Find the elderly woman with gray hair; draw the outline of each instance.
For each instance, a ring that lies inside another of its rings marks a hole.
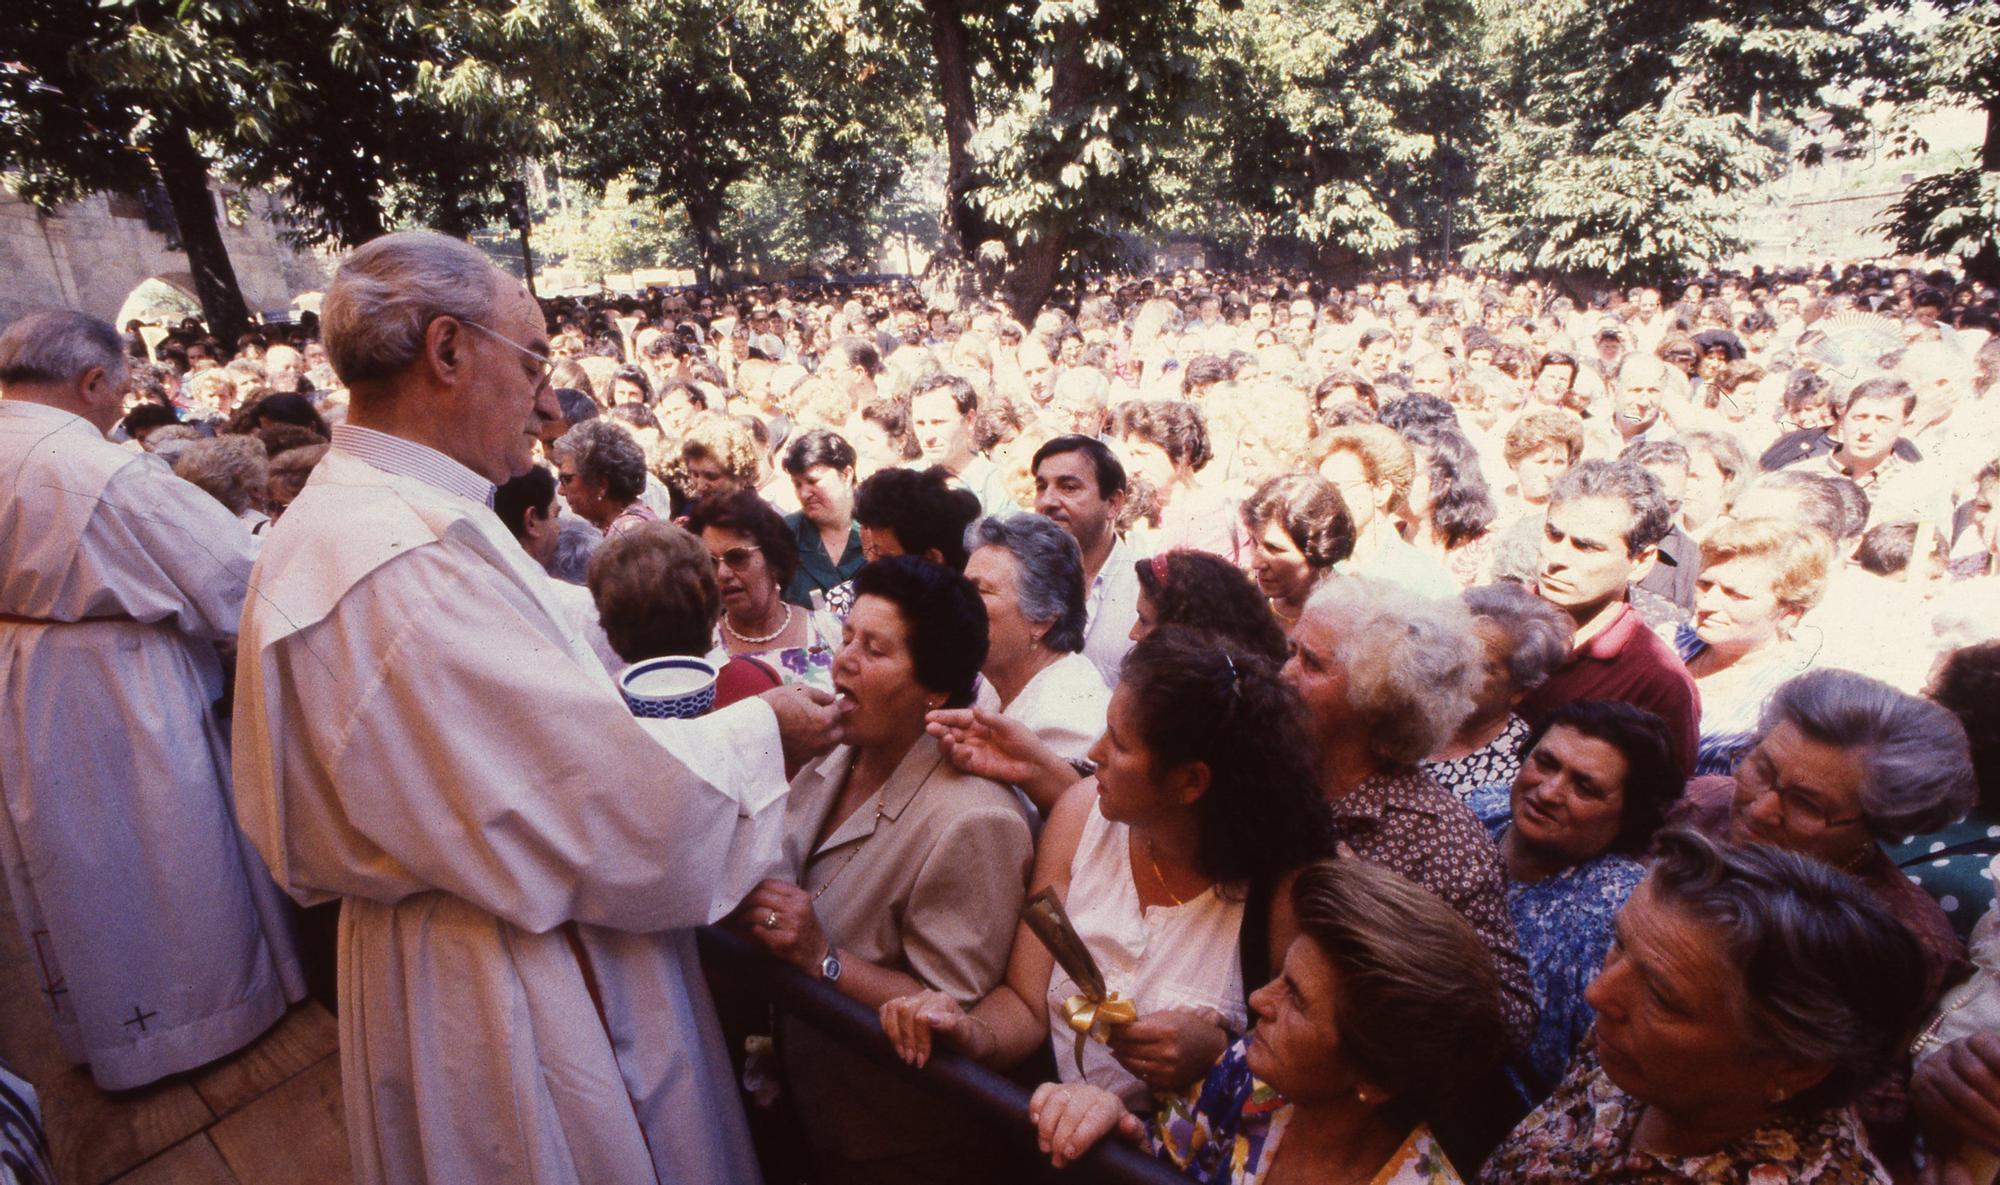
[[[1510,783],[1519,771],[1530,726],[1514,709],[1566,659],[1574,627],[1565,614],[1521,584],[1502,583],[1466,589],[1461,598],[1473,616],[1472,627],[1481,649],[1480,681],[1475,690],[1473,710],[1424,764],[1425,771],[1443,788],[1464,799],[1480,788]]]
[[[1341,845],[1357,856],[1382,864],[1434,892],[1474,925],[1493,957],[1514,1050],[1526,1050],[1535,1027],[1535,1007],[1526,966],[1508,910],[1504,873],[1496,847],[1472,810],[1429,776],[1420,765],[1471,715],[1482,677],[1481,649],[1470,612],[1456,599],[1434,600],[1367,577],[1333,576],[1314,591],[1292,633],[1292,653],[1282,673],[1300,697],[1318,752],[1322,794],[1331,804]]]
[[[1797,852],[1854,876],[1915,935],[1924,948],[1929,996],[1934,998],[1946,977],[1963,959],[1963,951],[1937,903],[1894,866],[1881,844],[1937,830],[1966,814],[1977,798],[1968,740],[1958,718],[1943,707],[1852,671],[1826,668],[1801,675],[1779,686],[1766,706],[1754,742],[1732,775],[1694,778],[1673,818],[1733,843],[1763,843]]]
[[[1082,655],[1085,617],[1081,553],[1072,535],[1051,520],[1038,515],[1016,514],[981,518],[967,531],[968,560],[964,572],[984,600],[989,624],[989,645],[978,707],[1028,726],[1048,748],[1066,761],[1080,762],[1103,731],[1111,693],[1093,663]],[[1045,813],[1054,802],[1035,803]]]
[[[1726,842],[1781,847],[1847,873],[1914,937],[1923,955],[1925,1006],[1932,1004],[1965,964],[1965,953],[1940,905],[1899,869],[1881,845],[1937,830],[1970,811],[1977,793],[1968,740],[1960,720],[1947,709],[1851,671],[1825,668],[1798,676],[1777,688],[1764,710],[1755,741],[1732,775],[1695,778],[1672,817]],[[1903,1065],[1866,1100],[1862,1109],[1880,1153],[1892,1156],[1910,1140]]]
[[[656,514],[642,499],[646,484],[647,470],[644,450],[628,432],[603,419],[590,419],[576,425],[556,441],[550,452],[558,470],[558,486],[570,509],[611,538],[641,523],[656,520]]]
[[[1922,960],[1905,930],[1860,885],[1813,860],[1767,846],[1726,847],[1684,830],[1663,836],[1653,868],[1618,916],[1617,943],[1585,994],[1598,1015],[1594,1035],[1551,1096],[1521,1124],[1484,1165],[1478,1185],[1567,1185],[1607,1181],[1858,1185],[1889,1180],[1851,1105],[1898,1060],[1921,1011]]]

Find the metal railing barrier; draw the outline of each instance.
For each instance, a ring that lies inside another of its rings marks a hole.
[[[773,957],[752,940],[721,927],[705,927],[696,932],[701,957],[740,982],[761,990],[774,1007],[841,1043],[846,1048],[907,1077],[915,1085],[952,1101],[996,1128],[1017,1133],[1029,1156],[1034,1154],[1033,1129],[1028,1117],[1029,1093],[1012,1080],[968,1058],[938,1049],[921,1069],[907,1065],[894,1052],[875,1011]],[[1046,1180],[1085,1185],[1185,1185],[1186,1179],[1169,1165],[1113,1136],[1108,1137],[1082,1158],[1060,1170],[1051,1169],[1044,1157],[1040,1162]]]

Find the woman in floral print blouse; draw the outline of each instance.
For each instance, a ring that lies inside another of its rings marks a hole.
[[[1299,872],[1292,895],[1299,930],[1278,977],[1250,997],[1257,1024],[1226,1051],[1204,1079],[1177,1096],[1164,1096],[1150,1125],[1132,1114],[1115,1094],[1084,1083],[1049,1083],[1036,1090],[1030,1108],[1042,1149],[1060,1168],[1115,1130],[1203,1185],[1258,1185],[1264,1181],[1368,1182],[1374,1185],[1456,1185],[1461,1180],[1425,1121],[1454,1111],[1466,1084],[1484,1081],[1505,1043],[1499,990],[1485,946],[1469,924],[1436,896],[1385,868],[1355,860],[1322,861]]]
[[[1535,991],[1539,1022],[1526,1056],[1511,1067],[1532,1100],[1540,1100],[1559,1081],[1595,1018],[1584,998],[1612,943],[1615,917],[1644,876],[1643,856],[1682,785],[1668,728],[1658,715],[1619,701],[1585,699],[1557,708],[1540,722],[1524,746],[1525,760],[1512,781],[1476,790],[1467,802],[1493,834],[1505,871],[1509,906]]]
[[[1467,589],[1462,598],[1473,617],[1473,628],[1481,647],[1481,681],[1475,693],[1473,710],[1423,764],[1426,772],[1443,788],[1464,799],[1480,788],[1510,782],[1520,770],[1530,728],[1514,709],[1567,658],[1574,629],[1566,615],[1523,585],[1502,583]]]
[[[1924,992],[1922,957],[1910,934],[1849,877],[1801,856],[1767,846],[1721,847],[1689,830],[1662,835],[1654,868],[1619,916],[1617,942],[1587,996],[1599,1019],[1593,1036],[1553,1095],[1521,1124],[1483,1168],[1480,1185],[1699,1182],[1705,1185],[1859,1185],[1890,1180],[1871,1151],[1850,1103],[1901,1054],[1921,1011]]]

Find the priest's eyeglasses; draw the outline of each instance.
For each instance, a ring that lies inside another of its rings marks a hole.
[[[551,382],[555,362],[553,358],[535,352],[517,343],[492,328],[471,319],[459,317],[454,319],[467,326],[478,329],[532,361],[534,365],[529,375],[535,380],[535,389],[538,393]]]

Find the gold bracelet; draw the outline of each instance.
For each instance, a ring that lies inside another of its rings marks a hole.
[[[993,1052],[997,1054],[999,1044],[997,1034],[989,1023],[972,1012],[967,1012],[968,1030],[972,1024],[976,1024],[985,1029],[988,1034],[992,1047]],[[968,1045],[972,1044],[968,1040]]]

